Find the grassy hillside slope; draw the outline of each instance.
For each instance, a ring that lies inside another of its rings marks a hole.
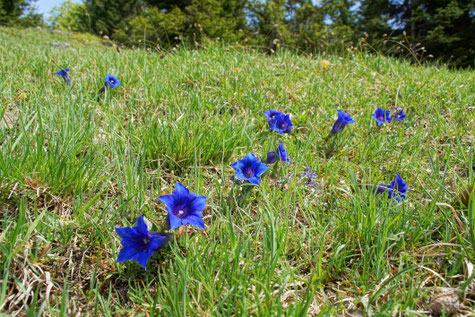
[[[474,313],[475,223],[473,201],[468,209],[455,203],[457,195],[474,182],[475,73],[471,71],[452,71],[442,67],[415,66],[405,62],[355,52],[349,57],[316,56],[305,57],[282,51],[270,56],[218,45],[198,51],[183,49],[157,53],[138,50],[121,50],[103,45],[93,38],[33,30],[0,29],[0,297],[0,311],[15,314],[76,315],[124,315],[131,313],[162,316],[277,315],[370,315],[374,313],[416,315],[436,310],[441,302],[464,313]],[[144,271],[137,262],[115,263],[122,244],[113,228],[133,225],[140,214],[160,228],[168,212],[156,197],[173,191],[177,180],[196,193],[208,197],[204,212],[205,231],[189,226],[176,232],[169,245],[154,254]],[[261,181],[260,187],[238,186],[231,178],[235,171],[229,166],[249,153],[263,156],[277,147],[279,139],[284,145],[293,164],[278,162]],[[408,185],[407,198],[401,202],[371,193],[371,184],[390,183],[398,172]],[[292,115],[293,133],[280,135],[269,129],[264,111],[272,108]],[[378,126],[371,115],[377,107],[392,110],[396,106],[405,110],[407,118]],[[332,137],[328,137],[339,108],[357,121]],[[99,94],[105,74],[114,74],[123,85]],[[53,72],[69,67],[72,87]],[[52,42],[70,44],[69,48],[52,46]]]

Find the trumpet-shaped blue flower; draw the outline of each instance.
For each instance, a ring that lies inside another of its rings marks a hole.
[[[205,208],[207,198],[204,196],[197,195],[191,192],[184,186],[178,182],[176,184],[175,191],[170,195],[166,195],[158,197],[161,202],[166,205],[166,209],[168,213],[168,219],[169,227],[173,230],[181,226],[185,226],[189,224],[197,227],[203,229],[205,228],[204,222],[202,218],[203,216],[202,212]]]
[[[68,73],[71,69],[70,68],[66,68],[66,69],[61,70],[53,74],[58,75],[60,75],[62,77],[64,81],[70,85],[71,85],[71,83],[70,79],[68,75]]]
[[[122,238],[121,243],[123,247],[119,253],[117,260],[117,262],[123,262],[129,260],[136,260],[146,271],[146,265],[149,257],[153,255],[154,251],[163,247],[170,241],[170,235],[166,233],[154,232],[149,232],[143,216],[139,216],[136,222],[137,226],[131,227],[115,228],[116,233]]]
[[[395,178],[389,186],[388,185],[389,198],[394,198],[398,201],[399,201],[406,198],[406,193],[408,188],[406,183],[405,182],[399,174],[396,174],[396,180]]]
[[[389,185],[383,183],[373,187],[373,191],[375,194],[379,194],[387,192],[388,194],[388,198],[393,198],[400,202],[401,199],[405,199],[407,190],[408,189],[407,185],[400,175],[396,173],[396,179],[394,179],[392,183]]]
[[[283,145],[280,140],[279,143],[279,145],[277,149],[274,151],[268,152],[267,155],[267,164],[272,164],[276,161],[279,160],[283,162],[291,163],[290,159],[288,157],[287,152],[283,146]]]
[[[382,183],[372,187],[372,189],[374,194],[380,194],[384,193],[388,191],[388,185],[383,183]],[[371,188],[370,186],[369,188]]]
[[[104,78],[105,83],[105,87],[110,88],[114,88],[120,86],[121,86],[121,84],[119,80],[114,76],[112,75],[106,75],[105,80]]]
[[[281,113],[274,116],[274,120],[270,126],[270,129],[274,130],[280,134],[285,133],[290,133],[291,131],[291,127],[293,126],[290,119],[290,115],[288,114],[286,115],[282,113]]]
[[[277,160],[278,160],[277,154],[276,151],[269,151],[271,152],[267,152],[267,164],[272,164]]]
[[[380,108],[378,106],[374,114],[370,115],[375,118],[376,121],[378,126],[379,126],[387,122],[391,122],[390,110],[383,110]]]
[[[406,114],[405,114],[403,109],[399,110],[396,107],[395,110],[395,114],[390,118],[393,119],[394,119],[398,121],[403,121],[406,116]]]
[[[258,186],[260,181],[259,177],[268,169],[268,166],[260,161],[258,161],[254,154],[250,153],[244,157],[245,158],[236,162],[231,165],[236,171],[236,176],[237,178],[248,182]]]
[[[356,122],[350,115],[339,110],[337,110],[338,114],[338,117],[336,121],[333,126],[332,131],[331,129],[331,134],[335,134],[338,132],[342,131],[347,124],[352,124]]]
[[[269,127],[272,126],[272,125],[274,122],[275,121],[274,118],[276,115],[283,114],[282,112],[270,109],[270,110],[264,112],[264,113],[267,117],[267,120],[269,124]]]

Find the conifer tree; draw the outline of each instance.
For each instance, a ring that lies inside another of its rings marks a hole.
[[[34,12],[34,8],[33,4],[37,1],[35,0],[2,0],[0,3],[0,25],[7,25],[22,24],[26,26],[31,26],[40,24],[41,20],[41,15]]]
[[[56,6],[51,10],[51,14],[48,20],[54,29],[67,31],[80,32],[89,32],[89,27],[88,18],[86,14],[86,5],[83,3],[77,3],[70,0],[66,0],[59,5],[60,6]]]
[[[219,38],[228,41],[236,41],[243,37],[238,31],[245,27],[246,21],[244,11],[244,7],[245,1],[239,0],[192,0],[190,5],[186,6],[184,10],[186,17],[187,28],[184,35],[196,42],[201,42],[205,39],[214,39]]]
[[[321,50],[326,46],[327,40],[325,32],[324,15],[324,11],[311,0],[289,0],[287,4],[287,14],[290,18],[288,22],[288,29],[293,35],[297,47],[302,50],[308,50],[310,51]]]
[[[326,32],[327,44],[333,51],[343,51],[356,44],[362,35],[360,30],[358,28],[357,13],[356,9],[359,1],[351,0],[323,0],[321,3],[321,7],[325,15],[325,19],[328,24]]]
[[[113,35],[115,31],[124,26],[127,19],[138,15],[144,4],[142,0],[86,0],[85,2],[87,11],[90,21],[90,28],[93,33],[101,33],[109,36],[109,37]]]
[[[419,43],[427,49],[427,54],[431,53],[437,58],[462,66],[474,66],[475,50],[473,43],[475,43],[475,3],[470,0],[406,0],[401,4],[394,2],[392,4],[392,16],[402,28],[411,43]],[[403,41],[403,35],[399,38]]]
[[[287,0],[269,0],[265,1],[255,0],[251,0],[249,5],[251,16],[252,25],[258,36],[256,37],[262,42],[265,47],[275,49],[277,45],[282,44],[289,46],[294,46],[295,40],[288,28],[290,18],[288,14]]]
[[[386,0],[364,0],[361,4],[358,10],[359,14],[359,21],[358,25],[359,29],[366,33],[370,41],[377,41],[382,40],[385,34],[390,34],[392,30],[389,24],[390,16],[390,1]]]
[[[190,0],[146,0],[145,2],[148,7],[151,8],[156,8],[161,11],[165,12],[165,13],[170,11],[175,8],[182,10],[186,7],[190,5],[192,1]]]

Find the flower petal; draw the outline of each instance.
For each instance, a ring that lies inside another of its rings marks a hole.
[[[244,158],[243,161],[246,163],[251,163],[255,161],[256,160],[257,160],[256,156],[252,153],[248,153]]]
[[[252,177],[247,180],[247,181],[257,186],[259,186],[259,178],[257,177]]]
[[[260,177],[268,168],[268,166],[262,163],[260,163],[257,167],[256,171],[255,172],[256,177]]]
[[[167,233],[155,232],[151,232],[152,239],[151,240],[150,244],[149,249],[154,250],[162,248],[166,246],[170,240],[171,239],[171,235]]]
[[[275,151],[269,151],[271,152],[267,152],[267,164],[273,164],[276,160],[276,155]]]
[[[237,178],[242,180],[246,180],[248,179],[244,174],[242,169],[237,169],[236,172],[236,176]]]
[[[172,211],[175,206],[175,200],[173,195],[165,195],[158,197],[159,201],[163,203],[166,207],[166,209],[168,212],[172,212]]]
[[[149,256],[153,255],[153,251],[150,253],[148,249],[144,249],[144,250],[139,251],[137,255],[136,260],[143,268],[145,270],[146,270],[146,266]]]
[[[122,239],[121,242],[122,246],[127,248],[130,247],[137,249],[140,249],[145,247],[145,245],[144,241],[146,237],[147,236],[141,236],[141,237],[134,240],[126,239]]]
[[[137,255],[139,251],[139,249],[132,247],[123,247],[120,251],[118,257],[116,261],[117,263],[124,262],[130,260],[135,260]]]
[[[291,163],[290,159],[288,157],[286,149],[283,146],[282,142],[279,139],[279,145],[278,149],[280,156],[280,160],[283,162]]]
[[[143,216],[142,215],[138,217],[137,222],[136,220],[137,225],[136,229],[138,233],[140,233],[144,235],[148,235],[148,230],[147,225],[144,220]]]
[[[173,195],[175,197],[175,201],[184,201],[188,196],[190,192],[186,187],[179,182],[177,182],[176,185]]]
[[[135,227],[116,227],[115,230],[116,232],[121,238],[126,239],[134,239],[139,238],[143,235],[141,233],[136,230],[135,231]]]
[[[338,116],[338,118],[334,124],[331,131],[331,134],[335,134],[338,132],[342,131],[347,124],[351,124],[356,122],[356,121],[352,119],[352,117],[348,114],[340,110],[337,110]]]
[[[408,188],[406,183],[405,182],[399,174],[396,174],[396,177],[388,187],[389,194],[389,198],[395,198],[399,202],[401,198],[404,199],[406,198],[406,193]]]
[[[342,125],[341,119],[337,119],[334,124],[331,131],[331,134],[335,134],[340,131],[343,130],[344,126],[345,125]]]
[[[244,165],[244,159],[233,163],[232,165],[231,163],[231,167],[235,169],[236,171],[241,170],[243,169]]]
[[[264,112],[264,113],[267,117],[268,122],[271,123],[273,122],[275,116],[279,114],[281,114],[281,112],[271,109],[269,110]]]
[[[182,220],[178,217],[173,214],[174,213],[169,213],[168,218],[169,225],[171,230],[173,230],[182,226]]]
[[[373,187],[373,193],[376,194],[380,194],[388,191],[388,186],[386,184],[382,183],[380,184],[379,184]]]
[[[202,218],[197,216],[191,215],[183,219],[183,225],[187,225],[189,224],[197,227],[201,229],[205,229],[204,222]]]
[[[188,213],[191,214],[201,217],[202,217],[202,215],[201,211],[205,209],[207,198],[204,196],[198,196],[188,204]]]

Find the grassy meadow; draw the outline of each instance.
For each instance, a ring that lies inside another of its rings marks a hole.
[[[346,56],[300,56],[285,50],[270,55],[218,44],[199,50],[180,48],[166,52],[121,49],[101,44],[98,38],[84,35],[54,34],[44,30],[0,29],[0,312],[15,316],[132,316],[423,316],[433,314],[475,315],[475,223],[473,195],[468,207],[458,203],[457,195],[475,182],[475,71],[414,64],[356,50]],[[160,228],[168,212],[156,197],[173,192],[177,181],[208,200],[203,212],[206,231],[189,226],[176,230],[170,243],[150,257],[146,271],[135,261],[115,263],[122,244],[113,228],[133,225],[140,214]],[[275,163],[257,186],[238,186],[231,178],[236,172],[229,166],[250,152],[262,157],[277,147],[279,139],[284,145],[293,164]],[[407,198],[400,202],[372,192],[371,185],[391,182],[398,172],[408,185]],[[293,133],[280,135],[269,129],[264,111],[271,109],[291,114]],[[378,126],[371,115],[377,107],[393,110],[395,106],[407,112],[406,119]],[[339,108],[357,121],[332,137],[328,137]],[[123,85],[99,94],[107,73],[115,75]],[[53,73],[70,66],[71,87]],[[54,46],[50,43],[70,43],[70,48]],[[309,179],[306,169],[316,176]]]

